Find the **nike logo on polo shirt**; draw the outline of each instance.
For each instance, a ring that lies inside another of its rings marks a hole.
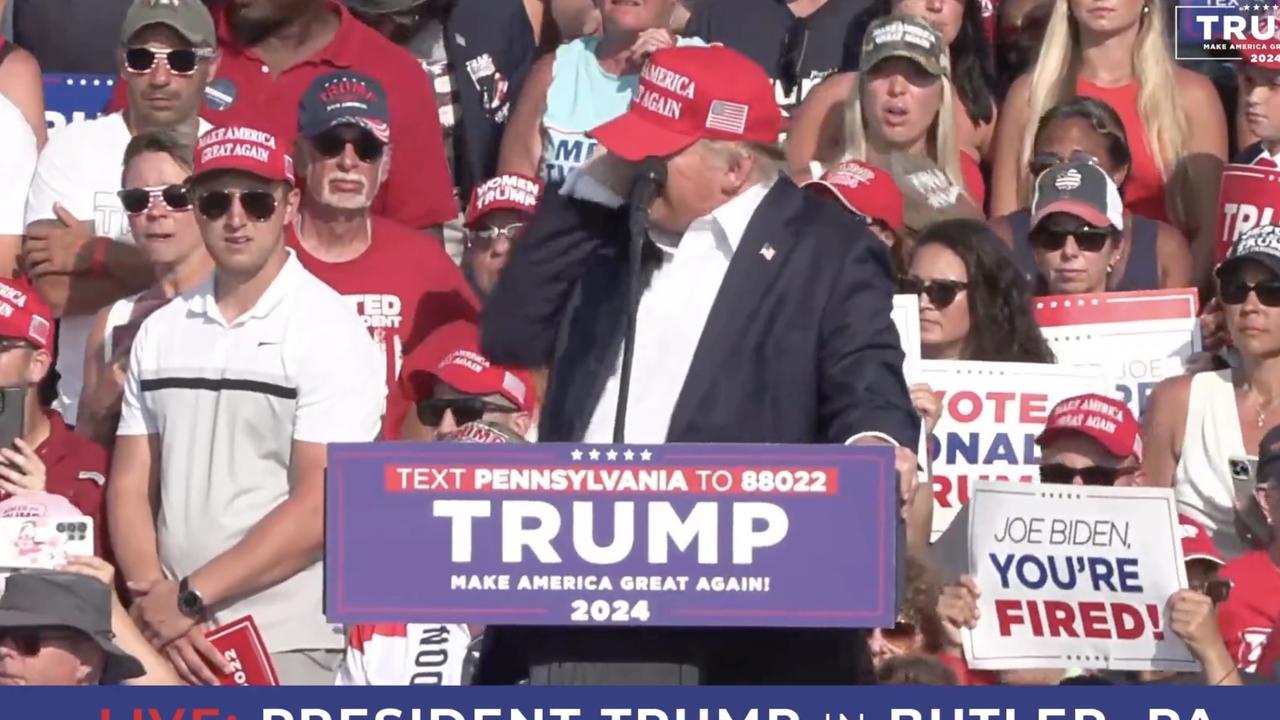
[[[273,345],[277,345],[281,344],[280,341],[259,341],[257,347],[261,347]]]

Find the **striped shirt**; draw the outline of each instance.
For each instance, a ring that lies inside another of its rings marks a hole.
[[[371,441],[378,435],[386,393],[382,363],[355,311],[334,291],[305,270],[291,251],[288,261],[253,308],[229,324],[224,320],[213,295],[213,278],[154,312],[141,326],[132,348],[119,429],[119,435],[157,434],[160,445],[160,507],[157,529],[160,558],[171,578],[184,578],[240,541],[253,526],[290,495],[289,467],[293,441],[326,443]],[[303,649],[335,649],[343,647],[341,628],[328,625],[322,611],[323,564],[319,562],[257,594],[211,608],[215,626],[251,613],[272,653]]]

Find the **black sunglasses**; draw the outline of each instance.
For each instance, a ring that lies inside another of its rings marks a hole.
[[[803,61],[808,38],[808,28],[803,18],[795,17],[790,24],[784,37],[778,64],[778,78],[783,85],[786,95],[791,96],[800,82],[800,66]]]
[[[1068,162],[1085,162],[1097,165],[1099,161],[1094,156],[1081,151],[1077,151],[1066,157],[1047,152],[1036,153],[1029,162],[1029,169],[1033,177],[1037,178],[1047,170],[1057,165]]]
[[[211,51],[186,48],[178,48],[166,50],[158,50],[142,46],[128,47],[124,54],[126,70],[138,74],[150,72],[154,67],[158,59],[163,59],[171,73],[178,75],[190,75],[194,73],[200,60],[213,56]]]
[[[315,136],[311,141],[313,146],[321,156],[331,159],[340,156],[346,149],[347,145],[353,146],[357,157],[362,162],[367,163],[376,161],[382,157],[384,150],[385,144],[370,132],[366,130],[349,131],[338,129],[332,129]]]
[[[196,201],[196,208],[202,216],[210,220],[219,220],[231,210],[233,200],[237,199],[244,212],[254,221],[263,222],[271,218],[276,213],[277,203],[274,193],[264,190],[213,190],[200,193]]]
[[[417,416],[424,426],[436,427],[441,424],[446,411],[451,411],[456,425],[462,425],[481,420],[486,412],[515,412],[514,408],[506,407],[474,397],[462,398],[436,398],[417,402]]]
[[[46,627],[18,627],[14,628],[0,628],[0,644],[9,643],[21,656],[32,657],[39,654],[42,648],[50,641],[72,637],[76,635],[75,631]]]
[[[906,276],[900,279],[900,287],[903,293],[919,296],[923,293],[932,305],[939,310],[944,309],[952,304],[956,299],[961,291],[967,289],[968,283],[963,281],[943,279],[924,280],[918,277]]]
[[[1244,303],[1250,293],[1255,293],[1259,302],[1266,307],[1280,307],[1280,279],[1273,278],[1250,284],[1241,280],[1234,280],[1220,285],[1219,296],[1223,303],[1229,305],[1238,305]]]
[[[1107,230],[1087,227],[1075,230],[1065,230],[1039,227],[1032,230],[1029,235],[1032,245],[1038,249],[1050,252],[1056,252],[1062,250],[1065,246],[1068,238],[1074,238],[1076,245],[1080,251],[1088,253],[1097,253],[1102,251],[1111,240],[1113,236],[1112,232]]]
[[[1057,484],[1068,485],[1073,484],[1075,478],[1079,477],[1085,486],[1113,486],[1119,477],[1136,472],[1137,468],[1133,467],[1110,467],[1096,466],[1074,467],[1063,464],[1042,464],[1039,469],[1041,484]]]
[[[175,211],[182,211],[189,210],[191,206],[191,199],[189,187],[179,184],[173,184],[165,186],[153,186],[123,189],[117,193],[123,207],[128,214],[135,215],[146,212],[156,200],[161,200],[168,209]]]

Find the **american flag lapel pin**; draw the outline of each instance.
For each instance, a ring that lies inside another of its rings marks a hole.
[[[776,252],[770,244],[766,243],[761,249],[759,254],[764,257],[766,261],[770,261],[775,257]]]

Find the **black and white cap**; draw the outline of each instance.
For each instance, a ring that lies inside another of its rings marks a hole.
[[[1061,213],[1073,215],[1096,227],[1112,227],[1118,231],[1124,229],[1124,207],[1118,189],[1108,174],[1099,166],[1091,162],[1080,160],[1058,164],[1044,171],[1037,180],[1031,207],[1031,226],[1035,226],[1050,214]]]
[[[1250,260],[1260,263],[1276,275],[1280,275],[1280,226],[1272,225],[1263,225],[1254,227],[1240,235],[1236,240],[1226,258],[1215,271],[1216,276],[1221,278],[1245,261]]]

